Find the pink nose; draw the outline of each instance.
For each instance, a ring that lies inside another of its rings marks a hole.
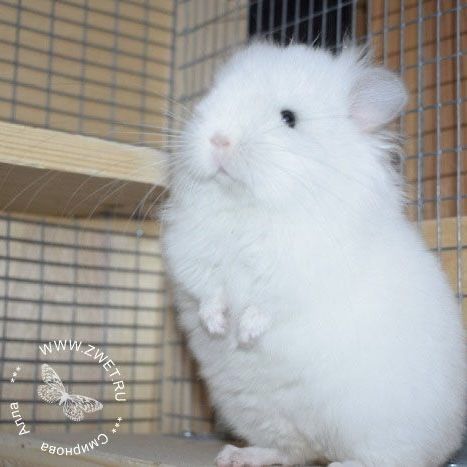
[[[217,148],[221,149],[225,149],[229,147],[231,143],[229,139],[225,136],[219,133],[215,133],[210,139],[211,144]]]

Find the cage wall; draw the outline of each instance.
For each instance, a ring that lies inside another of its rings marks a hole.
[[[465,220],[466,176],[465,143],[466,5],[459,1],[375,0],[173,0],[0,0],[0,143],[14,151],[15,139],[5,142],[11,123],[44,129],[58,130],[71,138],[57,148],[50,146],[59,136],[45,133],[39,145],[45,145],[51,158],[60,159],[76,144],[73,133],[172,151],[166,128],[179,128],[192,106],[208,88],[216,68],[236,49],[257,35],[285,44],[292,40],[339,50],[345,40],[357,43],[371,42],[376,59],[402,75],[410,93],[410,102],[397,124],[405,137],[405,157],[397,163],[407,178],[408,216],[419,224],[429,245],[439,256],[466,316],[467,224]],[[157,222],[143,220],[151,214],[153,187],[146,181],[135,186],[127,180],[106,180],[94,187],[89,181],[105,175],[105,168],[93,175],[70,179],[63,206],[71,202],[77,216],[76,204],[94,193],[93,202],[74,219],[43,217],[33,210],[36,200],[45,196],[45,205],[63,203],[59,193],[51,194],[55,180],[65,177],[61,171],[32,167],[23,181],[24,168],[0,160],[0,187],[3,213],[1,218],[0,285],[1,378],[4,385],[18,360],[31,369],[20,395],[37,430],[79,429],[40,404],[32,388],[40,381],[38,363],[43,360],[36,344],[50,338],[90,339],[121,361],[132,396],[127,406],[125,430],[156,433],[204,433],[218,430],[204,387],[182,337],[177,331],[161,264]],[[96,386],[99,397],[101,375],[83,363],[68,360],[58,363],[66,383],[81,389]],[[0,430],[11,430],[7,403],[14,396],[5,389],[1,390]],[[130,210],[122,211],[115,192],[136,200]],[[141,207],[137,201],[148,196],[150,203]],[[94,159],[107,157],[93,149]],[[12,198],[24,199],[23,204],[11,203]],[[104,426],[109,421],[96,419]]]

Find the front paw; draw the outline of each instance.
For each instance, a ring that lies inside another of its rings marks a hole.
[[[225,334],[227,327],[227,321],[225,315],[225,307],[213,306],[215,307],[206,307],[200,308],[199,314],[201,319],[201,321],[204,326],[210,334],[216,335],[220,336]]]
[[[215,335],[223,335],[226,333],[227,325],[226,313],[227,305],[222,289],[218,289],[215,294],[208,299],[200,301],[199,315],[202,323],[209,333]]]
[[[269,317],[258,308],[254,306],[250,306],[245,309],[243,314],[241,317],[238,330],[238,340],[240,345],[247,346],[251,344],[259,338],[266,331],[269,324]]]

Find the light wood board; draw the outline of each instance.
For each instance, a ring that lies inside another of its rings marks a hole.
[[[216,439],[202,439],[195,440],[176,437],[147,435],[117,435],[107,445],[102,446],[88,454],[67,457],[47,454],[40,451],[42,442],[48,440],[54,444],[63,443],[62,446],[75,446],[78,442],[83,443],[88,442],[99,433],[44,436],[37,435],[23,439],[15,435],[0,435],[0,466],[4,467],[13,465],[17,467],[41,467],[45,466],[56,467],[85,467],[106,466],[110,467],[131,466],[192,467],[202,467],[213,466],[215,457],[224,444]]]
[[[109,213],[116,215],[128,216],[140,205],[141,211],[145,210],[145,204],[152,203],[162,196],[166,182],[165,160],[167,156],[158,150],[127,145],[90,137],[8,123],[0,121],[0,210],[24,213],[49,214],[63,217],[95,215]]]

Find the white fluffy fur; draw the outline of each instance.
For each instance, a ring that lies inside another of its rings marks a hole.
[[[176,158],[172,179],[172,195],[165,214],[164,248],[169,270],[174,282],[180,321],[205,378],[218,413],[235,432],[256,447],[243,450],[228,447],[218,456],[217,465],[294,464],[318,458],[367,467],[423,467],[440,465],[460,446],[466,406],[466,373],[465,342],[460,315],[450,289],[436,259],[426,249],[417,230],[404,218],[399,182],[388,160],[394,145],[390,134],[381,129],[404,106],[404,88],[392,73],[373,66],[357,49],[349,48],[337,57],[327,52],[297,45],[281,48],[259,42],[236,54],[221,70],[209,94],[201,101],[185,131],[184,148]],[[201,303],[220,303],[215,314],[219,332],[210,332],[199,317]],[[225,135],[232,145],[218,154],[209,141],[213,134]],[[291,129],[281,121],[280,111],[288,108],[297,114],[297,126]],[[256,332],[243,346],[241,335]]]

